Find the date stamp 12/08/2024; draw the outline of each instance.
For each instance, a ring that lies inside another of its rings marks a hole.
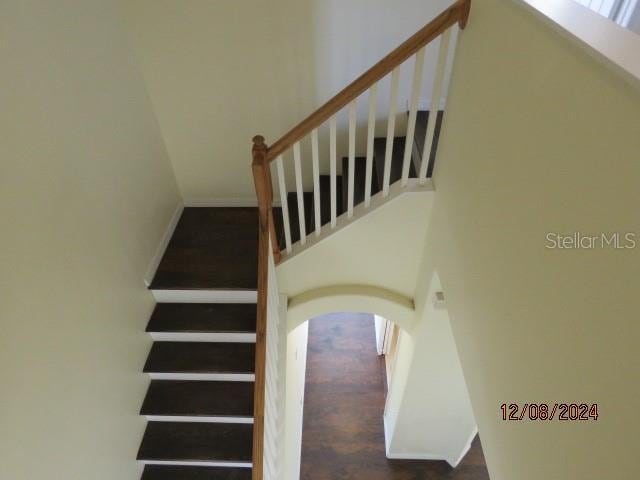
[[[599,415],[597,403],[590,404],[582,403],[555,403],[551,404],[543,403],[526,403],[522,405],[514,403],[503,403],[500,407],[503,421],[596,421]]]

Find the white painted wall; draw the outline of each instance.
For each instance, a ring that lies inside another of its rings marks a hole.
[[[475,437],[477,429],[455,343],[450,326],[447,310],[434,307],[433,301],[427,301],[418,315],[420,319],[412,333],[410,341],[406,342],[406,335],[402,337],[398,347],[398,358],[385,411],[385,431],[387,456],[391,458],[431,459],[444,460],[453,466],[457,465],[469,448],[471,440]],[[441,288],[438,277],[431,281],[427,298],[432,299]],[[394,381],[396,374],[402,378],[399,382]]]
[[[300,476],[301,449],[303,418],[304,394],[308,333],[308,322],[305,322],[290,332],[287,337],[286,392],[285,443],[285,480],[298,480]]]
[[[492,480],[560,480],[586,478],[636,479],[637,475],[638,430],[637,401],[640,396],[638,377],[640,249],[551,250],[544,247],[547,232],[638,232],[640,124],[640,85],[544,22],[517,1],[487,0],[473,3],[469,25],[459,40],[435,178],[437,193],[425,253],[425,285],[435,268],[441,278],[454,334]],[[601,414],[596,422],[502,422],[499,406],[505,402],[598,402]],[[637,37],[629,34],[611,43],[632,60],[639,50]]]
[[[383,355],[384,340],[386,321],[384,318],[378,315],[374,315],[374,321],[376,344],[376,348],[378,355]]]
[[[407,0],[400,3],[392,0],[325,0],[223,1],[193,0],[178,3],[173,0],[136,0],[122,2],[132,37],[183,195],[187,200],[213,197],[255,198],[250,168],[250,139],[257,133],[263,133],[270,144],[451,4],[449,0]],[[402,70],[402,86],[399,98],[400,111],[405,111],[412,64]],[[428,48],[425,71],[429,80],[435,68],[437,44]],[[388,104],[388,84],[384,83],[379,92],[380,112],[385,112]],[[420,97],[429,99],[431,88],[428,80]],[[366,103],[360,102],[361,117],[365,114]],[[358,134],[359,145],[364,138],[365,129]],[[323,142],[321,146],[325,152],[328,146]],[[306,156],[305,166],[311,164]]]
[[[313,289],[338,285],[368,285],[383,288],[412,299],[419,271],[419,263],[426,233],[434,192],[422,192],[404,194],[366,215],[360,220],[329,236],[326,240],[280,264],[277,268],[279,289],[291,298]],[[401,324],[398,319],[387,317],[392,321]]]
[[[112,2],[89,0],[46,2],[30,0],[6,0],[0,6],[0,105],[0,133],[2,148],[0,163],[0,424],[0,479],[26,480],[41,478],[113,480],[139,480],[141,468],[134,459],[146,421],[137,415],[149,380],[141,371],[151,342],[143,330],[155,302],[143,283],[144,274],[174,210],[181,200],[159,129],[129,47],[121,20]]]

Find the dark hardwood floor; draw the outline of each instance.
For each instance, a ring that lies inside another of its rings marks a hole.
[[[384,397],[383,374],[375,348],[375,337],[373,317],[367,314],[334,314],[310,320],[304,410],[301,473],[301,480],[438,480],[442,479],[461,480],[489,480],[479,438],[475,439],[470,451],[457,468],[453,469],[447,463],[439,461],[420,461],[388,460],[385,455],[383,423]]]
[[[158,268],[151,285],[151,289],[196,289],[255,290],[257,286],[258,214],[256,208],[230,208],[185,208]]]

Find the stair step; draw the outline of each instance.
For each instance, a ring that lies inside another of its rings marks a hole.
[[[253,382],[237,382],[179,381],[152,380],[143,403],[140,414],[150,416],[178,416],[201,417],[234,417],[253,418],[254,386]]]
[[[429,116],[429,111],[420,111],[417,114],[416,121],[415,134],[414,136],[420,160],[422,158],[425,139]],[[427,178],[432,177],[433,170],[435,163],[436,152],[443,119],[444,111],[438,111],[435,128],[433,143],[434,147],[431,153],[427,173]]]
[[[192,341],[200,339],[204,341],[255,341],[256,315],[256,304],[196,303],[158,303],[153,312],[146,329],[155,340],[169,340]]]
[[[231,464],[237,466],[250,463],[252,456],[252,441],[253,425],[247,424],[218,423],[162,422],[148,422],[138,453],[137,459],[148,462],[207,462],[213,466],[218,465]]]
[[[150,287],[154,290],[179,290],[202,289],[240,290],[255,290],[257,285],[258,215],[257,208],[223,207],[219,208],[191,207],[184,210],[157,270]]]
[[[293,244],[299,241],[301,237],[300,235],[299,220],[297,195],[296,192],[289,192],[287,197],[289,210],[291,233],[291,240]],[[303,197],[305,221],[305,232],[308,236],[314,229],[314,220],[313,205],[314,201],[313,196],[313,192],[304,192]]]
[[[403,162],[406,137],[395,137],[393,141],[393,145],[391,161],[390,180],[390,186],[402,178],[402,172]],[[384,171],[386,142],[386,138],[374,138],[374,173],[381,190],[384,183]],[[410,164],[409,178],[417,178],[417,173],[412,161]]]
[[[249,468],[202,467],[190,466],[155,465],[146,465],[141,480],[251,480],[253,471]]]
[[[356,157],[355,160],[354,187],[354,206],[355,206],[364,201],[366,181],[366,157]],[[344,180],[342,183],[342,203],[343,211],[348,211],[348,179],[349,167],[348,156],[341,159],[343,172],[342,176]],[[372,174],[372,187],[371,194],[374,195],[380,190],[378,186],[378,179]]]
[[[321,175],[319,180],[320,188],[321,221],[321,226],[331,222],[331,198],[330,175]],[[342,188],[342,176],[338,175],[336,178],[336,216],[340,216],[343,212]]]
[[[274,226],[275,231],[278,244],[281,250],[284,250],[285,246],[284,223],[282,213],[282,207],[272,207],[273,210]]]
[[[169,342],[154,342],[144,368],[144,372],[151,374],[152,378],[165,379],[191,379],[190,375],[219,375],[215,379],[229,379],[233,378],[249,380],[254,373],[255,351],[255,343],[221,343],[199,342]]]

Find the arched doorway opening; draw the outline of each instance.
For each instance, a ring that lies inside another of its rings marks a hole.
[[[298,363],[300,397],[292,401],[298,401],[301,418],[300,478],[309,480],[324,478],[376,478],[373,473],[389,467],[385,452],[385,436],[383,419],[389,378],[392,373],[392,361],[386,356],[395,351],[401,329],[384,318],[363,312],[333,312],[314,317],[295,328],[290,335],[297,338],[296,350],[288,360]],[[378,346],[380,340],[383,345],[379,355]]]

